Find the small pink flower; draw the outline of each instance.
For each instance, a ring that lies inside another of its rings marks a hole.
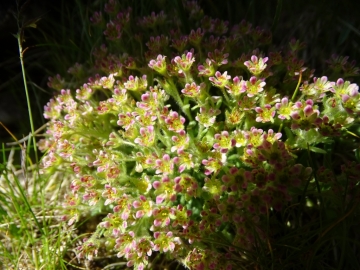
[[[314,128],[318,125],[321,124],[321,118],[318,117],[320,113],[318,109],[314,105],[312,100],[309,99],[304,102],[296,102],[294,106],[293,107],[294,111],[292,112],[290,116],[291,116],[293,120],[291,126],[292,129],[297,129],[308,130],[312,128]]]
[[[84,101],[87,100],[89,100],[94,92],[92,88],[87,84],[86,83],[81,86],[80,87],[80,88],[76,90],[76,99]]]
[[[202,189],[205,191],[206,191],[211,194],[212,198],[214,198],[214,200],[219,200],[224,191],[226,191],[226,186],[219,180],[215,178],[205,178],[205,183]]]
[[[192,52],[186,52],[188,53],[184,54],[180,57],[181,56],[176,56],[173,60],[176,64],[179,69],[183,72],[188,72],[190,69],[192,65],[195,61],[195,59]]]
[[[285,119],[289,120],[291,116],[290,116],[293,110],[292,107],[293,106],[292,102],[289,102],[289,100],[287,97],[283,97],[285,98],[282,98],[281,103],[276,103],[275,106],[276,110],[277,108],[278,118],[283,120]]]
[[[257,147],[261,145],[264,139],[263,133],[265,132],[261,129],[257,129],[256,127],[252,127],[250,130],[250,132],[248,132],[244,135],[246,140],[247,140],[248,144],[253,147]]]
[[[189,196],[186,198],[189,199],[193,197],[196,197],[197,193],[198,185],[197,181],[192,177],[191,176],[186,174],[182,174],[174,179],[175,185],[174,190],[178,193],[183,193]]]
[[[199,95],[200,97],[201,90],[204,89],[205,85],[206,84],[202,83],[199,85],[198,85],[194,82],[190,83],[192,84],[187,83],[186,85],[185,83],[185,88],[180,91],[184,94],[184,96],[195,98],[197,98]]]
[[[223,53],[222,50],[215,49],[214,52],[209,52],[208,55],[209,59],[217,66],[226,65],[228,62],[227,57],[230,55],[227,53]]]
[[[65,90],[66,89],[62,89],[60,92],[61,94],[56,97],[56,99],[60,105],[67,106],[67,104],[73,101],[74,101],[72,97],[71,92],[69,89]]]
[[[169,208],[164,206],[159,207],[161,208],[154,208],[152,212],[153,218],[154,216],[154,221],[153,223],[155,227],[162,227],[169,226],[170,222],[170,216],[171,212]]]
[[[103,88],[108,89],[112,89],[115,81],[114,74],[111,74],[107,77],[102,77],[99,82],[99,83]]]
[[[209,157],[208,159],[204,159],[203,158],[202,163],[205,167],[205,175],[209,175],[213,173],[218,173],[223,166],[224,164],[221,160],[217,158]]]
[[[253,77],[252,76],[248,82],[247,80],[245,86],[246,92],[248,97],[252,97],[257,95],[263,91],[266,84],[265,81],[258,79],[254,76]]]
[[[174,111],[172,111],[166,116],[165,121],[165,122],[169,130],[174,131],[178,133],[182,131],[184,128],[185,118]]]
[[[149,126],[145,128],[143,127],[140,128],[140,133],[141,137],[137,137],[134,141],[136,143],[141,145],[142,146],[151,146],[154,144],[155,138],[155,133],[154,128],[153,126]]]
[[[192,215],[192,211],[191,210],[187,210],[183,205],[179,205],[175,208],[172,208],[172,214],[174,221],[172,225],[174,227],[178,226],[179,225],[183,227],[183,228],[187,226],[189,224],[191,215]]]
[[[106,26],[106,30],[104,31],[104,35],[110,40],[115,40],[120,39],[120,38],[122,34],[122,28],[120,24],[110,21]]]
[[[163,75],[167,74],[166,73],[166,68],[167,66],[165,58],[167,57],[159,54],[156,59],[157,60],[150,60],[148,66],[152,69]]]
[[[195,31],[196,30],[191,30],[191,31],[188,37],[190,43],[196,46],[199,45],[205,33],[201,28],[199,28]]]
[[[137,240],[135,246],[135,250],[137,251],[137,255],[140,257],[142,257],[146,254],[147,256],[151,256],[152,255],[152,251],[154,247],[154,243],[147,238],[144,237],[139,240]]]
[[[112,203],[116,200],[117,196],[117,189],[113,187],[112,188],[109,184],[105,184],[105,190],[102,194],[102,197],[107,198],[104,204],[105,205],[111,204]]]
[[[174,164],[173,160],[171,160],[169,155],[167,154],[166,154],[161,158],[163,159],[157,159],[155,163],[156,169],[155,173],[157,174],[161,174],[167,175],[172,174],[174,168]]]
[[[209,80],[213,85],[221,88],[222,87],[226,87],[224,86],[228,85],[228,80],[232,79],[230,75],[227,75],[227,71],[226,71],[222,74],[218,71],[215,72],[215,77],[210,77]]]
[[[170,231],[165,234],[164,232],[154,232],[154,239],[155,237],[154,244],[154,250],[157,251],[168,252],[173,252],[175,248],[176,244],[179,245],[181,244],[180,240],[178,237],[174,237],[172,232]]]
[[[188,147],[190,138],[189,137],[186,133],[185,130],[181,130],[176,136],[172,136],[171,138],[173,142],[173,146],[171,148],[171,152],[173,152],[186,149]]]
[[[139,25],[145,28],[154,28],[158,25],[164,24],[166,20],[167,15],[163,12],[165,11],[161,11],[157,14],[154,12],[152,12],[149,16],[145,16],[139,20]]]
[[[258,75],[262,73],[266,67],[268,65],[264,64],[268,61],[268,57],[263,58],[259,57],[261,58],[256,57],[258,56],[252,55],[250,61],[245,61],[244,64],[253,75]]]
[[[213,64],[210,59],[207,58],[204,64],[198,66],[199,76],[204,76],[209,77],[215,74],[215,66],[214,68]]]
[[[246,90],[246,82],[238,77],[239,76],[237,76],[233,78],[233,82],[228,84],[225,86],[228,90],[227,91],[232,95],[236,97],[245,92]]]
[[[135,216],[135,217],[139,219],[145,215],[147,215],[149,218],[152,214],[152,210],[153,202],[148,200],[147,199],[144,195],[140,195],[139,198],[141,200],[136,200],[133,202],[133,206],[136,210],[137,209]]]
[[[61,78],[60,74],[55,75],[57,76],[52,77],[48,77],[48,81],[47,85],[51,88],[56,90],[60,90],[64,87],[65,83],[65,80],[62,78]]]
[[[164,35],[153,37],[152,35],[149,40],[145,45],[149,48],[150,51],[155,52],[160,52],[163,47],[167,47],[169,43],[169,39],[168,37]],[[161,62],[165,61],[165,56],[159,55],[158,56],[155,61],[159,61],[160,60]],[[152,67],[149,65],[150,68],[154,68]],[[162,57],[159,57],[160,56]]]
[[[124,87],[128,90],[135,91],[142,91],[146,90],[148,85],[147,81],[147,77],[148,76],[144,75],[140,78],[136,76],[135,77],[131,75],[128,80],[124,83]]]
[[[179,172],[181,173],[186,169],[190,169],[194,168],[193,155],[189,153],[184,152],[184,150],[180,149],[177,151],[178,155],[177,157],[174,157],[173,161],[174,163],[179,165]]]
[[[133,114],[129,112],[125,113],[121,113],[118,115],[119,119],[117,122],[118,125],[123,127],[126,131],[127,130],[135,123],[135,118]]]
[[[61,114],[62,107],[60,103],[57,100],[51,99],[50,100],[44,107],[44,114],[43,114],[45,119],[54,119],[54,120],[59,118]]]
[[[127,258],[129,255],[129,253],[132,248],[134,244],[135,233],[133,231],[129,231],[129,232],[122,233],[117,237],[116,242],[115,249],[119,251],[117,255],[119,257],[123,257]]]
[[[176,200],[176,192],[174,188],[174,184],[167,175],[164,175],[160,181],[157,180],[153,182],[153,188],[155,189],[154,193],[156,196],[156,204],[161,204],[161,203],[170,201],[172,202]]]
[[[230,136],[228,132],[226,131],[222,131],[221,134],[215,134],[215,142],[213,146],[214,149],[218,150],[222,153],[227,153],[229,149],[230,149],[236,145],[236,140]]]
[[[270,122],[274,123],[274,118],[276,111],[275,113],[275,108],[268,104],[266,104],[262,107],[256,107],[255,110],[257,114],[256,118],[256,122],[263,122],[261,123]]]
[[[184,35],[181,36],[173,39],[172,40],[171,48],[172,47],[174,48],[179,52],[185,51],[184,50],[188,44],[188,36]],[[181,72],[182,74],[182,71]]]
[[[117,198],[116,203],[116,204],[113,209],[114,213],[115,213],[122,218],[120,219],[127,220],[129,217],[131,209],[131,204],[132,206],[131,200],[129,196],[125,194]]]
[[[195,118],[195,120],[196,120],[205,127],[207,128],[211,126],[215,123],[216,119],[216,116],[220,114],[221,112],[220,110],[211,108],[207,109],[206,107],[200,107],[200,111]]]

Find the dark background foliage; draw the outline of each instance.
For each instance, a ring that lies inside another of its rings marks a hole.
[[[25,33],[25,41],[24,48],[28,47],[25,56],[25,66],[27,72],[35,129],[45,123],[42,115],[43,107],[46,103],[55,93],[46,86],[47,78],[56,74],[65,74],[68,68],[76,62],[85,62],[89,57],[92,46],[88,20],[93,11],[95,6],[103,6],[105,1],[101,0],[95,1],[84,0],[74,1],[62,0],[58,1],[38,0],[20,1],[0,1],[0,42],[1,46],[0,63],[0,121],[5,125],[19,138],[29,133],[30,127],[18,53],[17,41],[13,35],[18,32],[17,18],[18,14],[20,26],[38,18],[37,28],[26,28]],[[333,54],[348,56],[350,60],[360,61],[360,17],[357,13],[360,9],[360,2],[349,0],[342,1],[334,0],[299,0],[295,1],[285,0],[281,1],[269,0],[243,0],[239,1],[225,0],[221,1],[211,0],[199,0],[205,14],[213,18],[218,18],[229,21],[231,25],[238,23],[244,19],[254,26],[259,26],[272,31],[273,35],[273,43],[280,48],[288,43],[291,38],[295,38],[305,42],[307,46],[302,52],[307,66],[316,69],[315,76],[326,75],[326,62]],[[176,7],[181,1],[175,0],[139,1],[128,1],[129,4],[134,2],[141,6],[141,11],[159,11],[163,5],[172,5]],[[0,142],[7,142],[12,140],[6,131],[0,126]],[[359,83],[358,76],[354,81]]]

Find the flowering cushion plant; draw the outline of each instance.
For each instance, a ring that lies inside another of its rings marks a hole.
[[[341,207],[347,207],[358,201],[358,140],[354,130],[360,110],[360,98],[357,85],[342,79],[331,81],[326,77],[313,78],[313,71],[305,68],[297,56],[297,47],[290,43],[290,50],[283,54],[273,51],[249,50],[270,44],[272,34],[243,22],[230,29],[228,22],[208,18],[194,1],[184,3],[195,29],[186,34],[182,33],[178,14],[173,11],[156,13],[140,18],[134,16],[131,8],[122,8],[117,1],[111,0],[104,8],[105,14],[97,10],[91,20],[95,27],[107,26],[104,34],[108,47],[103,44],[93,52],[93,66],[87,70],[77,63],[69,72],[75,79],[68,83],[58,75],[49,81],[49,86],[61,91],[45,107],[44,117],[48,120],[47,137],[38,144],[45,153],[42,162],[42,173],[50,174],[59,169],[72,178],[71,189],[65,197],[64,205],[68,212],[65,218],[70,226],[80,220],[83,204],[107,214],[96,231],[78,247],[78,258],[96,256],[101,245],[105,242],[108,250],[127,260],[127,266],[142,269],[147,267],[153,252],[165,253],[190,269],[236,269],[252,260],[257,262],[256,253],[260,247],[267,249],[266,255],[276,251],[277,238],[284,233],[303,227],[302,222],[291,216],[284,217],[291,207],[303,213],[323,207],[327,196],[346,196]],[[340,165],[332,160],[335,154],[334,146],[340,144],[347,139],[347,148],[355,153],[344,156]],[[88,73],[97,73],[82,85],[81,79]],[[279,212],[282,217],[283,228],[276,228]],[[129,47],[129,54],[120,54],[118,49]],[[333,174],[332,166],[338,165],[341,170]],[[312,202],[315,206],[309,211],[306,206]],[[139,46],[129,46],[128,40]],[[79,88],[75,91],[62,88]],[[148,30],[139,34],[140,29]]]

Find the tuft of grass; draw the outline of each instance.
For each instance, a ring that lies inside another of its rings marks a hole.
[[[67,269],[63,257],[69,247],[74,235],[74,231],[65,227],[61,219],[60,195],[59,191],[66,182],[58,183],[58,176],[54,175],[53,179],[45,179],[38,173],[36,164],[26,169],[26,172],[20,167],[13,164],[15,154],[22,151],[19,147],[6,148],[2,143],[0,170],[0,256],[0,266],[4,269]]]

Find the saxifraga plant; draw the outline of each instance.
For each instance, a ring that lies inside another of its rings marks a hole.
[[[345,261],[346,256],[355,258],[360,244],[351,238],[357,235],[353,228],[357,221],[359,195],[358,176],[360,171],[357,128],[360,105],[358,86],[340,78],[334,82],[323,76],[317,78],[297,55],[304,45],[293,39],[282,53],[272,44],[270,32],[245,22],[230,27],[228,22],[206,16],[197,2],[186,2],[183,7],[136,18],[136,9],[122,7],[116,0],[110,0],[101,11],[96,11],[90,19],[96,28],[104,27],[105,42],[93,50],[92,62],[72,66],[68,71],[72,77],[67,80],[58,75],[50,79],[49,86],[61,92],[45,106],[45,118],[49,119],[46,138],[39,143],[40,150],[46,151],[42,161],[42,174],[51,174],[59,170],[73,179],[64,203],[67,213],[64,217],[70,226],[82,219],[83,208],[107,214],[92,235],[77,248],[78,258],[94,259],[101,246],[127,260],[127,266],[142,269],[150,266],[149,257],[155,252],[167,254],[168,258],[179,260],[189,269],[269,269],[315,269],[358,264],[356,259]],[[358,69],[343,57],[331,59],[331,66],[337,74],[357,75]],[[192,30],[183,33],[185,19]],[[338,245],[347,249],[347,255]]]

